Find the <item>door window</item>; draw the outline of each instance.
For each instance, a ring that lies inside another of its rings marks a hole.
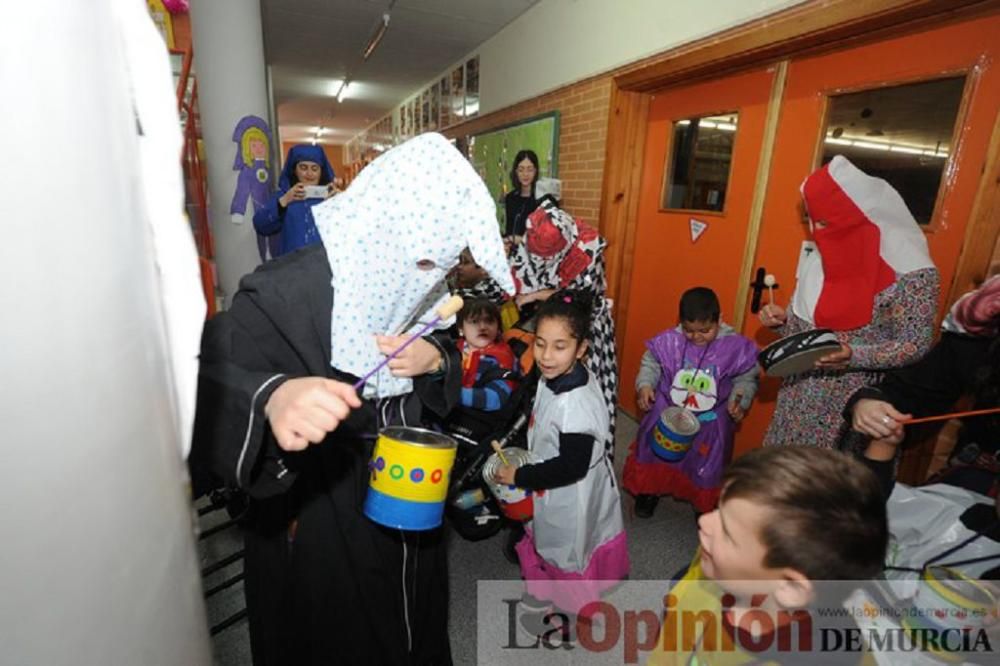
[[[730,177],[734,141],[738,124],[738,113],[724,114],[683,119],[672,123],[672,146],[669,158],[669,167],[661,202],[661,209],[680,209],[719,212],[723,211]]]
[[[953,146],[955,127],[965,85],[965,76],[954,77],[867,90],[830,97],[824,136],[822,163],[826,163],[838,154],[842,154],[866,173],[885,179],[898,190],[920,224],[926,225],[931,222],[945,166]]]

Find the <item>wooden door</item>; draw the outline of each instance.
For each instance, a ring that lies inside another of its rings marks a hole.
[[[815,57],[793,60],[789,66],[774,149],[755,264],[776,275],[781,286],[775,300],[786,306],[794,287],[796,266],[802,242],[806,237],[799,202],[799,187],[804,177],[821,164],[825,148],[851,134],[832,136],[826,122],[836,101],[855,92],[901,90],[932,82],[960,80],[960,99],[948,154],[941,161],[943,174],[935,192],[927,192],[932,210],[925,229],[932,256],[942,277],[941,311],[953,292],[969,285],[952,285],[974,199],[980,186],[992,130],[1000,107],[1000,79],[996,62],[1000,45],[1000,17],[993,16]],[[736,436],[736,454],[759,446],[773,411],[778,381],[766,380],[756,405]],[[858,119],[857,124],[870,128],[862,138],[876,150],[892,150],[893,133]],[[939,112],[942,100],[927,100],[904,113],[900,124],[919,123],[922,116]],[[742,333],[764,345],[773,340],[774,335],[761,329],[757,317],[747,313]],[[858,115],[871,117],[879,110],[861,108]]]
[[[629,288],[629,306],[626,315],[619,402],[629,413],[636,414],[634,381],[647,338],[678,323],[678,305],[681,294],[690,287],[707,286],[717,291],[725,319],[732,322],[750,213],[774,71],[768,68],[656,94],[651,102],[648,116],[642,181]],[[715,131],[692,137],[692,124]],[[705,226],[693,241],[692,225],[696,230]],[[691,177],[703,170],[707,178]]]

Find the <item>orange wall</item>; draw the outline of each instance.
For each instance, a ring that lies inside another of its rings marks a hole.
[[[343,159],[343,145],[336,145],[320,144],[336,175],[341,178],[346,172],[346,170]],[[281,155],[279,159],[280,165],[282,166],[290,148],[298,144],[290,142],[282,143],[282,148]]]

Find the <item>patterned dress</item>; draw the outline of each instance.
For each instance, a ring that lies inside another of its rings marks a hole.
[[[886,369],[900,367],[916,361],[925,355],[933,343],[935,318],[940,280],[937,269],[927,268],[897,276],[897,281],[875,297],[871,322],[861,328],[837,332],[838,338],[853,349],[848,369],[835,371],[812,371],[786,378],[779,392],[776,409],[764,441],[764,446],[817,446],[827,448],[835,447],[849,425],[842,414],[848,399],[856,390],[879,382]],[[811,325],[789,308],[787,323],[775,330],[783,337],[811,329]]]
[[[605,296],[607,285],[605,263],[603,253],[608,242],[593,228],[545,199],[528,218],[528,236],[543,236],[536,245],[529,237],[528,242],[518,245],[510,260],[518,293],[530,293],[550,289],[571,289],[589,292],[593,297],[590,344],[585,363],[600,385],[608,413],[609,431],[604,441],[604,447],[609,459],[613,458],[618,385],[618,371],[613,320],[609,301]],[[545,245],[545,254],[531,251],[531,246],[538,250]]]

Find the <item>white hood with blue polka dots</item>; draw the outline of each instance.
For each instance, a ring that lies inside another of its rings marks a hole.
[[[428,132],[391,149],[367,166],[344,192],[311,209],[328,255],[334,292],[331,332],[331,365],[360,377],[384,360],[375,343],[375,334],[396,334],[419,311],[421,323],[432,320],[435,309],[449,297],[445,275],[457,263],[460,252],[468,245],[474,258],[509,294],[515,291],[496,219],[495,206],[485,185],[470,163],[442,135]],[[393,377],[385,367],[364,386],[364,397],[384,397],[408,393],[413,387],[410,379]],[[406,332],[416,332],[417,324]]]

